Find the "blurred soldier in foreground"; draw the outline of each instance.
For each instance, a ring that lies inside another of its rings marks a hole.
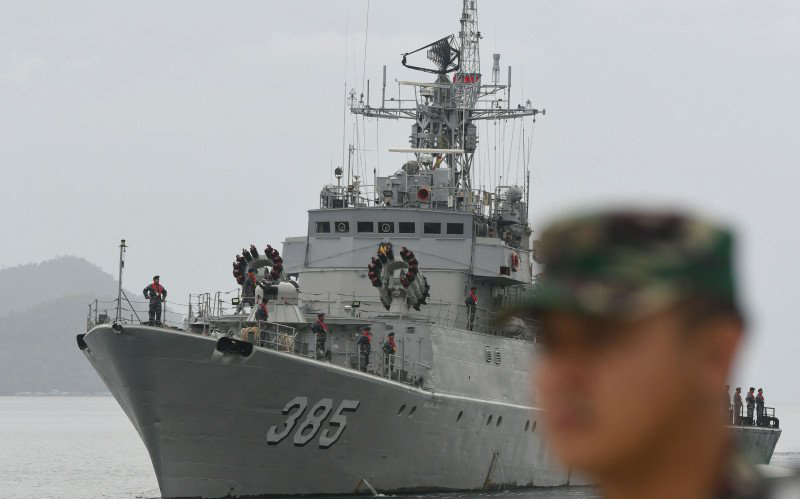
[[[732,259],[733,237],[726,229],[677,214],[615,211],[566,219],[552,225],[541,237],[539,255],[544,267],[532,299],[510,313],[537,318],[539,325],[535,376],[537,401],[552,451],[568,469],[589,474],[599,485],[605,499],[713,499],[774,497],[765,490],[767,482],[737,454],[719,408],[719,390],[726,382],[743,337],[743,319],[736,295]],[[797,483],[785,480],[781,486],[797,487]]]

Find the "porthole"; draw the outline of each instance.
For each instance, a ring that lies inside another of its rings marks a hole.
[[[488,418],[487,422],[487,426],[491,424],[493,420],[493,415],[490,415]]]
[[[410,416],[414,415],[417,409],[417,406],[413,406],[409,412],[408,416],[410,417]]]
[[[499,416],[497,420],[496,425],[498,428],[501,425],[502,421],[502,416]]]
[[[530,426],[530,421],[526,421],[524,429],[525,432],[527,432]]]
[[[403,406],[402,404],[398,410],[397,414],[398,416],[402,414],[404,411],[406,407],[406,406],[404,403]]]
[[[462,419],[463,415],[463,411],[459,411],[459,412],[457,416],[456,421],[458,422]]]

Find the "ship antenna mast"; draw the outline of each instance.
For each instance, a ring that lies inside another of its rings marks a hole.
[[[474,108],[480,88],[480,62],[479,41],[482,35],[478,30],[477,7],[477,0],[464,0],[461,19],[460,18],[461,29],[459,33],[461,68],[456,77],[457,93],[462,99],[462,106],[465,111]]]

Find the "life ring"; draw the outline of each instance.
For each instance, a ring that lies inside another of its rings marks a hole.
[[[513,271],[515,272],[519,270],[519,258],[518,254],[515,252],[511,254],[511,266]]]

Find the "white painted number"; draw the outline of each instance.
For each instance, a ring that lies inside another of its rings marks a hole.
[[[333,405],[333,399],[325,398],[313,405],[304,421],[300,424],[294,435],[293,442],[295,446],[304,446],[316,436],[325,420],[331,412]],[[295,409],[281,426],[273,426],[269,428],[267,435],[267,444],[276,445],[292,432],[297,422],[302,416],[308,404],[308,398],[298,396],[287,403],[282,412],[285,416]],[[358,400],[343,400],[329,420],[330,428],[323,431],[319,437],[319,448],[328,448],[336,442],[344,431],[347,424],[347,419],[343,412],[355,412],[360,404]]]
[[[303,446],[315,436],[319,429],[323,421],[329,414],[332,408],[333,400],[325,398],[321,400],[311,408],[305,420],[294,434],[294,445],[299,446]]]
[[[308,401],[307,397],[297,396],[288,403],[287,403],[282,412],[284,414],[288,414],[291,409],[298,408],[295,412],[291,414],[283,424],[283,428],[279,431],[277,426],[273,426],[268,430],[267,437],[267,443],[270,445],[276,445],[282,440],[291,432],[295,425],[297,420],[301,417],[307,406]]]
[[[347,419],[342,413],[345,411],[355,412],[361,402],[354,400],[343,400],[329,421],[330,426],[336,428],[336,432],[332,435],[329,429],[324,430],[321,434],[319,441],[319,448],[328,448],[336,442],[346,427]]]

